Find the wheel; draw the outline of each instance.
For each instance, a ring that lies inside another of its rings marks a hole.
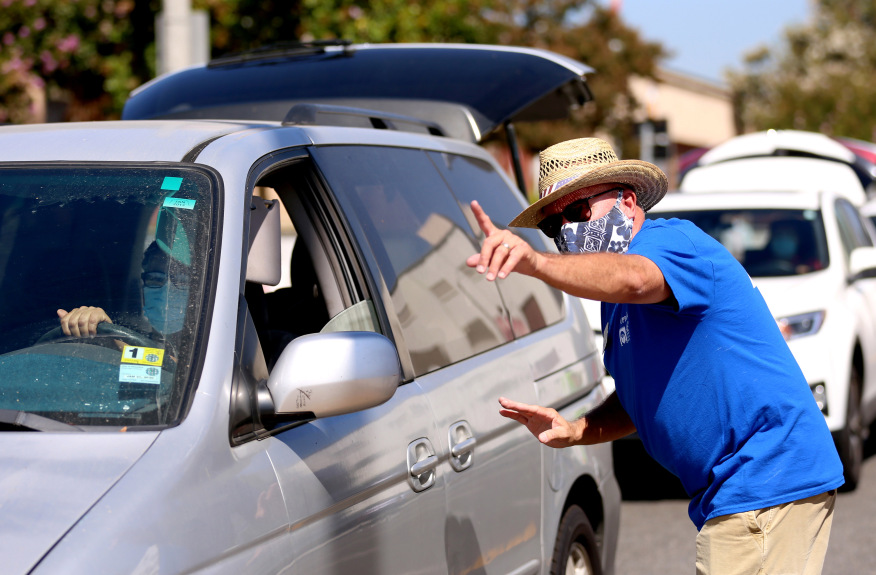
[[[846,426],[836,435],[836,445],[844,470],[845,485],[841,489],[845,491],[851,491],[857,488],[860,478],[863,462],[864,443],[866,439],[866,434],[861,411],[861,379],[856,367],[852,366],[849,379],[849,391],[846,409]]]
[[[556,540],[551,566],[551,575],[601,575],[601,565],[594,532],[586,515],[580,507],[573,505],[567,509],[560,523]]]
[[[97,335],[102,336],[107,336],[120,339],[131,345],[146,347],[160,347],[155,341],[144,335],[132,329],[116,324],[111,324],[106,322],[102,322],[97,325]],[[102,345],[106,338],[73,337],[65,335],[60,325],[42,335],[34,344],[39,344],[58,339],[67,338],[83,343],[93,343],[97,345]]]

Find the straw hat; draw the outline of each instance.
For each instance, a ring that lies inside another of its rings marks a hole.
[[[544,217],[543,208],[568,194],[588,186],[605,183],[619,183],[628,185],[635,191],[638,204],[645,212],[661,200],[667,191],[668,181],[665,175],[656,165],[640,160],[619,160],[608,143],[598,138],[581,138],[558,143],[540,152],[539,200],[527,208],[511,222],[510,226],[535,228]]]

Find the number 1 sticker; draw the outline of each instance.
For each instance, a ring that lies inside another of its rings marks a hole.
[[[155,366],[160,366],[163,364],[164,350],[159,348],[155,348],[135,346],[129,346],[125,345],[122,354],[121,362],[124,363]]]

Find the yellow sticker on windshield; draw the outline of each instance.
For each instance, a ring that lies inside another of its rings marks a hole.
[[[130,346],[125,345],[123,351],[121,361],[123,363],[127,363],[143,365],[160,366],[163,364],[163,359],[165,350],[157,348]]]

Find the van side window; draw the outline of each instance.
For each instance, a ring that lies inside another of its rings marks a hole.
[[[371,248],[379,270],[371,270],[383,278],[392,300],[386,304],[394,309],[416,374],[420,375],[488,350],[513,338],[497,288],[465,265],[466,258],[477,251],[467,222],[456,201],[426,155],[418,150],[346,146],[317,148],[313,154],[348,216],[359,220],[365,237],[361,243]]]
[[[479,228],[470,207],[471,200],[477,200],[497,227],[504,228],[523,209],[512,195],[520,192],[511,190],[503,178],[487,163],[481,160],[447,153],[429,152],[429,156],[450,186],[469,222],[478,244],[483,240],[483,234]],[[536,279],[518,274],[513,274],[497,283],[498,288],[509,311],[514,335],[518,337],[560,321],[564,317],[563,300],[561,292]],[[535,250],[544,251],[546,247],[539,230],[524,228],[513,228],[513,232],[529,243]]]

